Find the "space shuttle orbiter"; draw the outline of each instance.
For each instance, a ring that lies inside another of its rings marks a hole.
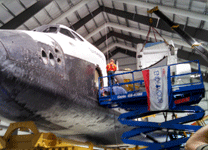
[[[1,120],[6,120],[7,122],[22,121],[34,121],[39,128],[48,131],[55,133],[57,135],[68,137],[73,139],[73,137],[98,144],[114,144],[121,143],[120,137],[124,131],[129,130],[127,126],[121,125],[117,120],[119,113],[100,106],[97,99],[98,76],[106,76],[106,62],[104,54],[71,29],[62,25],[44,25],[31,31],[9,30],[0,30],[0,112]],[[98,81],[106,86],[108,81]]]

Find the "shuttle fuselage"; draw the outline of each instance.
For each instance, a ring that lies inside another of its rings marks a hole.
[[[2,118],[12,121],[34,121],[39,128],[49,131],[61,136],[67,136],[75,137],[79,139],[91,141],[97,144],[111,144],[120,143],[120,135],[126,130],[126,126],[121,125],[117,120],[118,113],[103,107],[98,104],[97,97],[98,76],[106,76],[106,61],[104,55],[96,48],[71,29],[61,25],[45,25],[35,29],[34,31],[0,30],[0,114]],[[106,80],[101,83],[107,85]]]

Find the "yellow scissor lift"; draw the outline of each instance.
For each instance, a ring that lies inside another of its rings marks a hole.
[[[114,148],[110,148],[103,146],[96,146],[94,145],[90,142],[81,142],[57,137],[55,134],[51,133],[47,133],[39,132],[34,122],[32,121],[29,121],[25,122],[11,123],[6,132],[4,135],[0,137],[0,149],[10,149],[14,150],[16,149],[20,150],[24,149],[33,150],[86,150],[101,149],[106,150],[119,149],[118,147]],[[13,135],[13,134],[16,130],[25,131],[29,131],[33,132],[31,134],[23,135]],[[127,150],[136,150],[142,148],[137,146],[133,148],[121,148]]]

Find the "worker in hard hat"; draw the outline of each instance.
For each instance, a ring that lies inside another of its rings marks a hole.
[[[115,76],[113,75],[117,69],[116,65],[115,64],[113,58],[112,60],[111,58],[110,63],[108,63],[106,67],[108,76],[111,75],[112,75],[111,78],[108,79],[108,86],[112,85],[116,82],[114,80]]]

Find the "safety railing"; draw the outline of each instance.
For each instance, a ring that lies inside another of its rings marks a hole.
[[[194,61],[182,62],[184,63],[173,64],[169,66],[170,70],[170,72],[172,72],[172,74],[170,76],[172,83],[171,81],[172,87],[172,88],[176,87],[180,85],[180,87],[183,86],[198,84],[202,83],[203,81],[201,74],[200,65],[198,60],[192,60]],[[187,67],[189,67],[185,64],[189,64],[188,65],[192,63],[195,63],[193,62],[197,63],[197,67],[194,71],[191,67],[190,70],[190,72],[186,73],[174,74],[174,72],[175,71],[171,71],[176,69],[176,66],[181,66],[181,69],[186,69],[188,72]]]
[[[101,87],[100,83],[99,85],[99,99],[100,103],[108,101],[109,103],[109,99],[120,99],[130,97],[135,97],[143,92],[146,92],[144,82],[142,75],[141,70],[135,70],[137,71],[133,71],[116,74],[108,76],[100,77],[99,80],[101,80],[105,78],[108,78],[109,82],[109,86],[105,87]],[[115,82],[113,85],[111,82],[111,76],[114,76],[115,78]]]
[[[129,102],[131,97],[132,98],[137,98],[146,96],[146,91],[142,73],[142,70],[134,70],[136,71],[125,72],[108,76],[100,77],[100,79],[103,78],[108,78],[108,80],[111,80],[111,76],[115,76],[115,83],[111,85],[111,81],[109,82],[109,86],[105,87],[101,87],[100,83],[99,85],[99,99],[100,103],[105,102],[102,104],[106,105],[110,104],[115,101],[119,99],[119,101],[123,99],[124,100],[128,99]],[[185,97],[187,96],[183,94],[180,96],[176,94],[186,91],[197,89],[200,87],[200,89],[204,88],[203,83],[202,75],[201,74],[200,65],[198,60],[195,60],[191,61],[169,65],[168,68],[169,75],[168,76],[168,88],[171,88],[171,91],[174,91],[172,96],[176,99],[177,99]],[[191,63],[196,63],[197,65],[197,69],[196,67],[194,71],[191,67]],[[174,95],[175,92],[176,95]]]

